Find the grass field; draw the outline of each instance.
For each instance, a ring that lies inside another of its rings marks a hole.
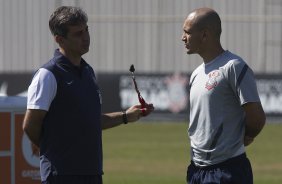
[[[189,143],[187,135],[187,123],[182,123],[138,123],[126,125],[103,131],[104,162],[104,184],[185,184],[186,168],[190,159],[189,154]],[[254,180],[255,184],[282,184],[282,124],[267,124],[262,132],[257,138],[254,143],[247,148],[247,154],[253,166]]]

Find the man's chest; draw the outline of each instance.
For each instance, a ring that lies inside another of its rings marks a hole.
[[[205,99],[209,100],[214,99],[219,99],[229,91],[229,86],[228,82],[224,76],[223,72],[219,69],[215,69],[208,72],[200,72],[193,78],[192,79],[190,83],[190,100],[195,100],[200,101]]]

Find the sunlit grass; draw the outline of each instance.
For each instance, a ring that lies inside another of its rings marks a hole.
[[[185,183],[186,169],[190,159],[189,150],[189,143],[187,133],[187,123],[142,123],[138,123],[125,125],[104,131],[103,134],[104,158],[104,183],[109,184],[181,184]],[[255,184],[282,184],[282,124],[267,124],[262,132],[256,139],[254,143],[247,148],[247,153],[253,166]]]

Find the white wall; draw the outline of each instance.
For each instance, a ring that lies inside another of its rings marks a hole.
[[[266,73],[282,73],[282,58],[281,54],[282,46],[281,30],[282,26],[282,0],[227,0],[223,1],[207,0],[202,1],[194,0],[69,0],[0,0],[0,73],[13,73],[33,71],[51,58],[56,47],[48,28],[48,19],[55,8],[61,5],[72,5],[82,7],[87,13],[89,17],[89,26],[91,34],[91,45],[90,52],[83,57],[93,66],[96,71],[111,72],[124,72],[128,71],[130,64],[134,64],[138,72],[190,72],[203,61],[197,56],[187,56],[181,38],[183,22],[189,11],[202,6],[214,8],[221,15],[223,28],[222,41],[224,48],[236,53],[246,60],[255,72]]]

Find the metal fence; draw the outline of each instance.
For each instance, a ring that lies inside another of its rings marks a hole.
[[[23,73],[33,71],[51,58],[56,46],[49,31],[48,22],[49,17],[56,7],[63,5],[81,6],[87,13],[89,17],[89,25],[91,37],[91,47],[89,53],[83,57],[99,72],[123,72],[128,70],[130,64],[134,64],[140,72],[154,73],[169,72],[190,72],[202,62],[199,56],[187,56],[181,39],[183,22],[188,13],[192,10],[199,7],[212,7],[221,15],[223,28],[222,43],[223,47],[239,55],[258,73],[282,73],[282,0],[227,0],[223,1],[211,0],[47,0],[0,0],[0,26],[0,73]]]

